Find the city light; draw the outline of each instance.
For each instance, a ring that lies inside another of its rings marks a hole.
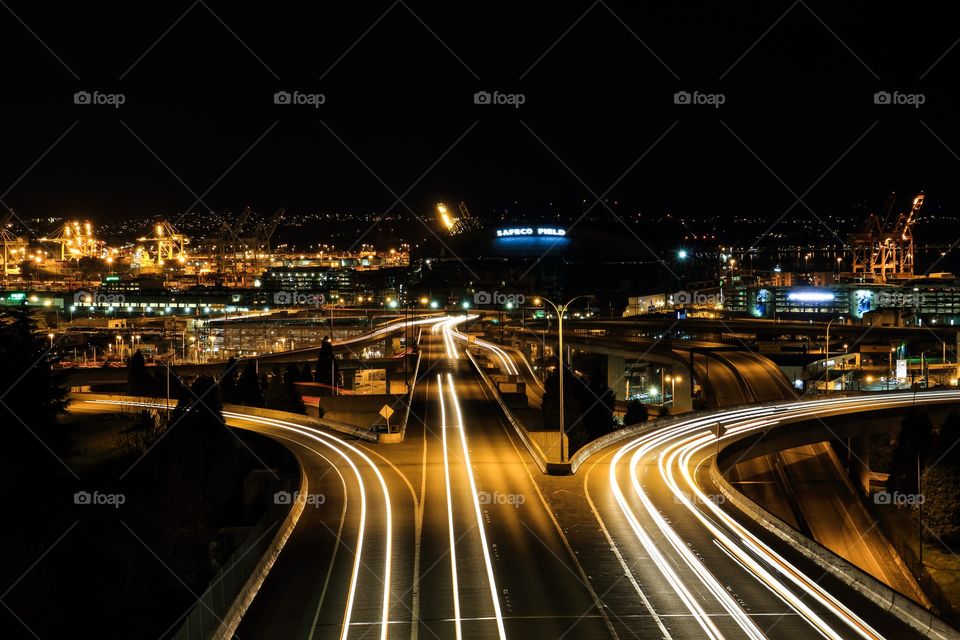
[[[833,292],[803,291],[795,291],[787,294],[787,299],[791,301],[808,302],[827,302],[835,300],[835,295]]]
[[[436,208],[441,217],[441,219],[445,227],[449,230],[453,230],[455,225],[455,221],[449,215],[447,207],[442,203],[438,203]]]

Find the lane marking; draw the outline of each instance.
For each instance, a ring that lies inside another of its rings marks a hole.
[[[462,640],[461,616],[459,598],[459,582],[457,573],[456,544],[454,530],[450,473],[447,446],[447,429],[446,410],[443,393],[443,384],[441,374],[437,374],[438,392],[440,400],[444,473],[445,477],[448,529],[451,565],[451,573],[454,609],[455,632],[457,640]]]
[[[497,589],[483,520],[465,432],[461,409],[454,385],[452,373],[447,373],[448,384],[457,419],[457,429],[461,442],[465,466],[471,489],[471,494],[480,535],[489,584],[491,596],[497,622],[497,626],[500,640],[505,640],[506,637]]]

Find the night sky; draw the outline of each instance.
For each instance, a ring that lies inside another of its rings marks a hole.
[[[887,192],[926,190],[929,209],[955,213],[960,198],[955,179],[960,169],[957,86],[960,27],[944,3],[685,3],[681,6],[646,3],[361,3],[74,3],[55,9],[44,3],[12,1],[0,11],[0,55],[4,61],[4,112],[0,180],[3,202],[23,217],[78,215],[102,220],[195,210],[238,210],[248,203],[267,211],[283,205],[291,211],[424,212],[438,200],[466,201],[474,211],[530,216],[568,209],[606,194],[625,213],[760,217],[772,223],[800,197],[819,216],[843,214],[862,202],[878,207]],[[324,94],[322,106],[273,104],[276,91]],[[522,106],[473,104],[476,91],[524,94]],[[922,106],[873,104],[876,91],[923,94]],[[124,105],[75,105],[77,91],[124,94]],[[723,94],[722,106],[674,104],[677,91]],[[810,214],[803,203],[793,213]]]

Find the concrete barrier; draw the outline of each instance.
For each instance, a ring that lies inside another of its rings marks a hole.
[[[223,404],[223,410],[229,412],[288,421],[295,420],[308,426],[320,427],[376,443],[377,439],[377,432],[338,421],[281,411],[243,405]],[[166,403],[166,398],[128,396],[130,395],[78,392],[70,392],[70,398],[86,401],[100,400],[107,401],[134,402],[153,405],[150,408],[159,408],[155,405],[162,405]],[[177,404],[172,398],[169,405],[171,412]]]
[[[306,426],[321,427],[371,442],[378,442],[378,434],[373,430],[326,418],[318,418],[306,415],[244,405],[224,404],[222,409],[228,412],[287,421],[295,421]]]
[[[896,616],[925,637],[943,640],[960,638],[960,633],[937,616],[824,547],[813,540],[808,538],[739,492],[724,478],[717,465],[710,465],[710,477],[728,501],[766,529],[824,570],[851,587],[881,609]]]
[[[507,419],[518,435],[537,465],[541,472],[550,475],[569,475],[572,471],[569,463],[552,462],[547,460],[542,450],[531,440],[525,427],[514,415],[512,411],[499,394],[496,383],[492,380],[478,363],[469,350],[464,350],[473,366],[500,407]]]
[[[300,479],[296,502],[292,505],[278,531],[260,553],[259,558],[254,568],[246,574],[248,576],[227,610],[216,629],[209,637],[218,640],[231,640],[242,619],[297,524],[304,510],[307,498],[308,485],[302,464],[297,457],[300,467]],[[228,572],[234,571],[244,576],[244,558],[256,552],[257,541],[263,539],[264,534],[255,535],[268,520],[265,514],[260,523],[225,564]],[[187,622],[177,635],[175,640],[192,640],[195,636],[190,634],[190,618],[195,614],[203,617],[203,605],[198,603],[188,616]],[[221,578],[219,573],[214,579],[213,585]]]
[[[422,356],[422,352],[418,351],[416,363],[410,385],[409,391],[406,397],[406,404],[400,427],[397,432],[391,433],[379,434],[378,442],[386,444],[391,444],[400,443],[404,440],[414,393]],[[419,343],[419,335],[418,337],[418,345]]]

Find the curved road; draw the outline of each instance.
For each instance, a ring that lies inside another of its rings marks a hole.
[[[675,422],[650,433],[639,433],[601,451],[583,464],[578,476],[543,477],[462,354],[466,337],[454,330],[464,317],[438,320],[423,336],[420,377],[404,443],[374,446],[290,422],[226,413],[230,425],[259,431],[285,443],[303,463],[310,495],[323,494],[324,500],[311,500],[236,632],[241,638],[791,638],[913,638],[921,634],[803,558],[724,501],[710,476],[717,441],[710,428],[719,420],[726,426],[725,443],[786,422],[841,413],[902,406],[914,400],[911,394],[888,394],[740,408]],[[516,355],[479,341],[505,373],[517,373]],[[960,401],[960,392],[927,392],[916,397],[916,403]]]

